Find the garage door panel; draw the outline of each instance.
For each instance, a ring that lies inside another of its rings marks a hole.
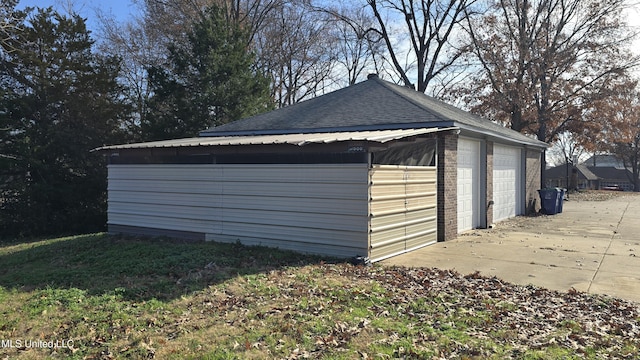
[[[513,147],[498,145],[494,145],[494,152],[493,157],[494,161],[493,170],[493,221],[499,221],[521,214],[519,196],[520,170],[521,156],[520,149]]]
[[[457,208],[458,232],[469,230],[475,228],[479,225],[479,210],[480,156],[480,141],[465,139],[459,139],[458,144],[457,159],[458,163],[457,167]]]

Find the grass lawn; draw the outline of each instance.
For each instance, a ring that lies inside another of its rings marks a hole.
[[[92,234],[72,237],[0,243],[0,359],[74,358],[79,359],[270,359],[317,358],[328,359],[407,358],[506,359],[634,358],[640,351],[640,310],[637,304],[600,296],[590,296],[575,292],[559,293],[529,286],[523,287],[506,284],[497,279],[433,269],[415,269],[353,266],[339,261],[267,248],[242,246],[237,244],[193,243],[170,240]]]

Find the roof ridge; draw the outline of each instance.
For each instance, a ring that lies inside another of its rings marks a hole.
[[[446,107],[450,111],[472,117],[476,121],[483,123],[496,128],[513,130],[492,120],[459,108],[435,97],[417,91],[409,87],[404,87],[390,82],[375,78],[381,82],[386,87],[402,98],[416,105],[435,116],[443,118],[447,118],[453,121],[464,124],[468,126],[475,126],[458,119],[452,119],[447,115],[436,109],[430,108],[425,104],[423,104],[402,93],[402,90],[410,90],[423,97],[433,105]],[[515,131],[518,133],[528,138],[526,134]]]
[[[333,90],[326,93],[309,98],[280,108],[246,117],[227,123],[210,127],[199,132],[199,136],[210,136],[206,134],[215,134],[220,128],[224,128],[225,126],[233,123],[248,122],[253,120],[253,119],[262,117],[267,114],[272,113],[287,113],[294,112],[300,108],[312,105],[314,101],[321,97],[329,95],[334,96],[342,92],[350,91],[355,87],[365,86],[368,81],[363,81]]]
[[[384,80],[383,80],[378,77],[374,77],[366,81],[374,80],[379,83],[396,95],[403,99],[424,110],[433,115],[440,117],[447,117],[442,114],[434,111],[423,104],[402,93],[400,90],[410,90],[417,93],[422,94],[422,96],[440,101],[442,101],[431,97],[423,93],[419,93],[419,92],[412,88],[407,86],[403,86]]]
[[[596,175],[590,170],[588,166],[581,164],[576,164],[575,167],[581,171],[586,178],[589,179],[597,178],[597,175]]]

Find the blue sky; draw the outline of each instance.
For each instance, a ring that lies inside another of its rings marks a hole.
[[[52,6],[57,9],[63,11],[68,3],[72,3],[75,11],[87,19],[88,28],[95,33],[99,28],[96,17],[96,11],[100,10],[108,14],[112,14],[120,22],[125,21],[133,14],[137,14],[137,8],[133,0],[21,0],[17,8],[23,8],[27,6],[42,7]],[[625,13],[629,25],[634,26],[637,31],[640,31],[640,5],[635,5]],[[631,49],[640,54],[640,38],[634,44]]]
[[[88,19],[88,27],[92,30],[97,30],[97,25],[95,13],[99,9],[106,13],[112,14],[120,21],[124,21],[133,14],[137,13],[137,7],[134,5],[133,0],[20,0],[18,7],[23,8],[27,6],[36,6],[43,7],[52,6],[58,9],[64,9],[66,4],[72,3],[75,10],[83,16]],[[635,5],[632,9],[628,10],[626,16],[629,24],[640,30],[640,5]],[[640,39],[635,44],[636,52],[640,52]]]
[[[18,6],[19,10],[28,6],[35,7],[46,7],[51,6],[63,13],[70,2],[75,11],[87,19],[87,25],[89,29],[95,32],[98,28],[96,13],[99,10],[107,14],[111,14],[116,17],[118,21],[124,21],[133,14],[137,13],[137,9],[132,0],[43,0],[20,0]]]

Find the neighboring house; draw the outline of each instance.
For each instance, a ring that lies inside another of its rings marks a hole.
[[[632,175],[629,170],[622,168],[599,166],[586,166],[587,162],[576,166],[563,164],[546,170],[547,187],[560,187],[570,189],[592,190],[611,189],[617,189],[627,191],[633,190],[633,185],[629,180]]]
[[[585,161],[583,164],[589,167],[593,173],[597,175],[600,180],[600,188],[618,188],[625,191],[633,191],[634,187],[632,179],[633,179],[633,171],[630,167],[626,167],[623,161],[613,154],[607,154],[603,155],[595,155]]]
[[[588,166],[582,165],[578,165],[574,167],[573,165],[561,164],[561,165],[547,169],[545,172],[546,182],[546,187],[558,187],[570,189],[589,189],[587,190],[599,189],[599,178],[589,170]]]
[[[590,167],[604,167],[620,169],[625,169],[624,162],[612,154],[603,154],[601,155],[593,155],[581,164]]]
[[[622,168],[622,169],[614,167],[589,167],[590,171],[594,173],[599,178],[599,189],[615,189],[627,191],[633,191],[633,183],[629,180],[633,178],[632,174],[629,170]]]
[[[546,144],[451,106],[413,90],[371,76],[368,80],[307,101],[203,131],[201,137],[104,147],[99,149],[108,156],[108,232],[158,235],[262,245],[342,257],[364,256],[376,261],[433,243],[456,238],[459,233],[539,209],[541,152],[546,148]]]

